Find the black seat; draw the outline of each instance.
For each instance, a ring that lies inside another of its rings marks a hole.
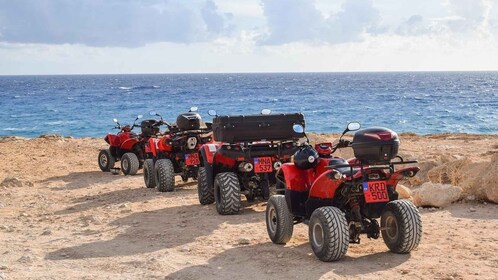
[[[342,167],[333,168],[337,170],[348,177],[349,177],[353,174],[355,174],[361,169],[357,168],[352,168],[349,166],[343,166],[345,165],[349,165],[349,164],[345,159],[339,158],[334,158],[329,161],[329,166],[340,166]]]

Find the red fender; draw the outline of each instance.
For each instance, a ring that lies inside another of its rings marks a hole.
[[[146,144],[145,148],[145,152],[148,154],[152,154],[155,157],[157,157],[157,152],[159,140],[158,138],[149,138],[149,139]]]
[[[295,167],[294,163],[284,163],[277,172],[283,173],[287,189],[294,191],[304,192],[309,190],[312,184],[314,177],[314,170],[312,169],[302,170]]]
[[[164,136],[160,138],[157,144],[157,149],[160,151],[166,152],[170,152],[174,150],[173,149],[171,135],[164,135]]]
[[[221,143],[209,143],[201,146],[199,150],[201,153],[205,162],[212,164],[214,160],[214,156],[216,152],[222,145]]]
[[[329,178],[329,174],[334,170],[330,169],[319,176],[314,182],[310,190],[309,196],[312,197],[324,199],[332,199],[335,195],[336,190],[341,184],[344,180],[344,178],[337,180]]]
[[[108,133],[106,138],[108,139],[108,144],[109,142],[110,146],[119,147],[121,143],[120,138],[119,136],[109,133]]]
[[[408,167],[395,171],[397,172],[394,172],[386,183],[389,186],[396,188],[397,185],[399,181],[405,177],[407,173],[413,172],[413,177],[419,170],[420,172],[420,168],[418,167]]]
[[[137,138],[130,138],[121,143],[121,149],[124,150],[132,150],[135,144],[139,142],[139,139]]]

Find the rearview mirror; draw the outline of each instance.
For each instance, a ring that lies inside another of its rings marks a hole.
[[[137,119],[141,119],[143,116],[144,115],[139,115],[138,114]]]
[[[217,114],[216,110],[212,110],[212,109],[208,111],[208,115],[213,116],[217,116]]]
[[[272,109],[263,109],[261,112],[262,115],[270,115],[272,111],[270,110]]]
[[[348,124],[347,129],[350,131],[355,131],[359,129],[360,129],[361,126],[360,123],[356,122],[352,122]]]
[[[113,122],[118,123],[118,120],[115,118],[113,118]]]
[[[197,112],[198,111],[198,107],[194,106],[190,108],[190,112]]]
[[[304,133],[304,127],[300,124],[294,124],[293,127],[293,131],[297,133]]]

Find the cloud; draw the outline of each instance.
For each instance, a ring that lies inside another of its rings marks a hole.
[[[259,42],[268,45],[276,45],[303,41],[314,42],[342,43],[360,41],[363,35],[370,29],[375,29],[379,18],[378,11],[374,8],[371,0],[346,0],[343,4],[340,11],[327,17],[316,8],[314,1],[310,0],[262,0],[264,14],[267,20],[268,35]]]
[[[187,2],[179,0],[71,0],[16,0],[16,1],[0,1],[0,41],[15,43],[70,44],[81,44],[90,46],[135,47],[157,42],[166,42],[187,43],[208,41],[224,34],[227,15],[220,13],[212,0],[205,1],[201,0]]]
[[[428,33],[432,31],[431,30],[428,26],[424,19],[421,15],[414,15],[399,25],[395,32],[396,34],[406,36],[412,36],[423,35]]]

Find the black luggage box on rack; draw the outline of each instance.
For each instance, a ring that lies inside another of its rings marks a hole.
[[[366,164],[386,164],[390,162],[390,160],[397,156],[400,142],[397,134],[393,131],[389,129],[381,127],[372,127],[357,131],[354,135],[353,140],[352,147],[356,158]]]
[[[296,133],[292,127],[297,124],[305,126],[304,114],[298,113],[292,113],[290,114],[253,115],[221,116],[214,117],[212,126],[214,138],[217,141],[229,143],[245,142],[260,141],[264,140],[269,141],[290,140],[304,137],[304,133]]]
[[[194,112],[187,112],[189,113],[184,113],[180,114],[177,118],[176,124],[179,129],[182,130],[196,130],[200,128],[201,121],[202,121],[201,117],[198,113]]]

